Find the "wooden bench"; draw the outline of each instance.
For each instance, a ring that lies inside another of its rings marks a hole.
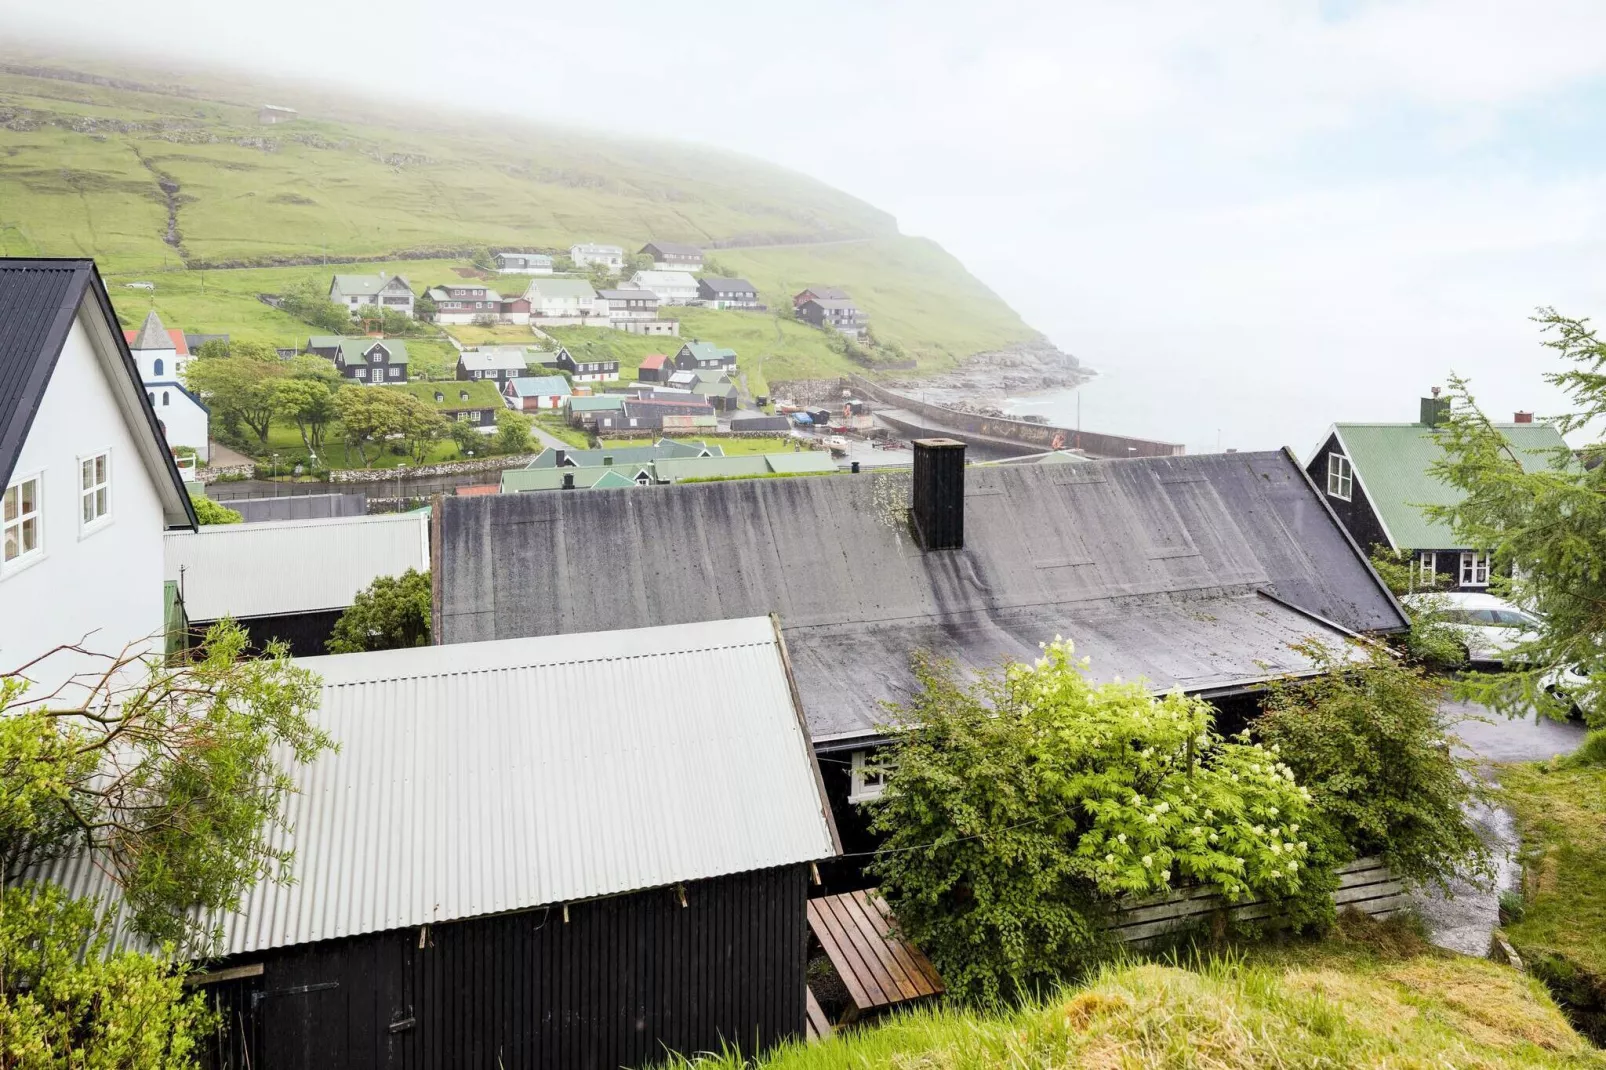
[[[842,980],[852,1004],[837,1024],[848,1024],[863,1014],[941,994],[945,987],[933,965],[919,949],[895,934],[895,922],[885,902],[874,889],[812,899],[807,902],[808,926]]]

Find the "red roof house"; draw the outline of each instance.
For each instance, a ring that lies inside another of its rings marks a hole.
[[[675,369],[665,354],[651,354],[643,359],[638,370],[638,381],[647,382],[664,382]]]

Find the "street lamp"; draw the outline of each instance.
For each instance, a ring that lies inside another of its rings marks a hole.
[[[279,488],[277,480],[278,469],[280,456],[276,451],[271,454],[272,468],[272,477],[275,484],[275,497],[279,496]]]

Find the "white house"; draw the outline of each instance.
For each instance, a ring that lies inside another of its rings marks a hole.
[[[551,274],[553,270],[553,259],[550,255],[525,252],[502,252],[494,255],[498,271],[505,274],[515,273],[526,274]]]
[[[698,293],[697,280],[687,271],[636,271],[629,281],[630,288],[650,291],[657,295],[660,305],[686,305],[697,299]]]
[[[570,257],[577,269],[583,269],[592,266],[600,266],[616,273],[624,267],[624,251],[621,247],[610,245],[583,243],[572,246],[570,250]]]
[[[609,324],[609,309],[605,302],[599,305],[596,292],[589,282],[582,279],[538,277],[532,280],[524,296],[529,303],[530,321],[539,326],[564,326],[592,324],[605,327]]]
[[[146,388],[148,400],[156,411],[167,443],[172,447],[185,446],[195,449],[201,463],[209,462],[209,411],[202,401],[183,385],[182,373],[191,356],[183,331],[165,329],[156,312],[151,310],[139,331],[127,330],[123,332]]]
[[[414,296],[409,282],[404,276],[374,275],[336,275],[332,278],[329,296],[330,301],[349,309],[354,319],[364,305],[375,305],[387,311],[401,312],[411,319],[415,315]]]
[[[98,653],[117,655],[127,647],[160,654],[165,646],[164,530],[194,528],[197,520],[138,368],[125,343],[104,286],[91,260],[0,259],[0,518],[0,671],[15,671],[65,643]],[[80,655],[53,654],[28,671],[39,697],[100,662]]]

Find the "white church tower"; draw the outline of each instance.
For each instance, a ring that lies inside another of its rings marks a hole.
[[[181,373],[191,357],[181,331],[166,330],[156,312],[151,310],[138,332],[125,332],[149,399],[161,425],[169,447],[186,446],[196,449],[201,464],[209,460],[209,412],[200,399],[186,389],[182,382]]]

